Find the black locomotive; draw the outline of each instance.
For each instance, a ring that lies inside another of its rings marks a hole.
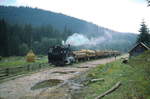
[[[70,45],[65,45],[67,46],[54,46],[49,48],[48,57],[48,62],[53,64],[56,65],[62,65],[71,64],[75,62],[74,55],[70,47]]]

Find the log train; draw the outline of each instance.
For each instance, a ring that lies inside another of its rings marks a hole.
[[[57,65],[62,66],[69,64],[72,64],[76,62],[89,60],[94,59],[102,58],[103,57],[110,57],[120,55],[120,52],[116,51],[105,51],[91,50],[87,50],[85,49],[77,51],[72,51],[70,47],[70,45],[66,46],[54,46],[49,48],[48,57],[48,62],[57,66]]]

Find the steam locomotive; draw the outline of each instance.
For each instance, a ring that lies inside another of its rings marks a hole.
[[[94,59],[105,57],[108,57],[120,55],[120,52],[116,51],[104,51],[88,50],[84,50],[86,49],[77,51],[72,51],[70,45],[65,45],[67,46],[54,46],[49,48],[48,57],[48,62],[53,64],[57,66],[57,65],[61,65],[61,66],[69,64],[72,64],[79,61]]]
[[[62,65],[71,64],[75,62],[74,54],[73,53],[70,47],[70,45],[66,45],[68,46],[58,46],[50,47],[48,54],[48,62],[53,64],[56,65]]]

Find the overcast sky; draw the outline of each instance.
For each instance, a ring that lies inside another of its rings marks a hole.
[[[143,18],[145,20],[147,25],[150,27],[150,7],[147,7],[147,3],[146,0],[0,0],[0,5],[5,5],[22,6],[26,6],[35,7],[39,8],[56,12],[61,13],[88,21],[99,25],[105,27],[118,31],[123,32],[131,32],[138,33],[139,27],[140,29],[140,24]]]

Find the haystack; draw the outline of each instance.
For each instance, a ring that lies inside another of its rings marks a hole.
[[[36,57],[32,50],[31,50],[27,53],[26,57],[26,61],[29,62],[35,62],[35,57]]]

